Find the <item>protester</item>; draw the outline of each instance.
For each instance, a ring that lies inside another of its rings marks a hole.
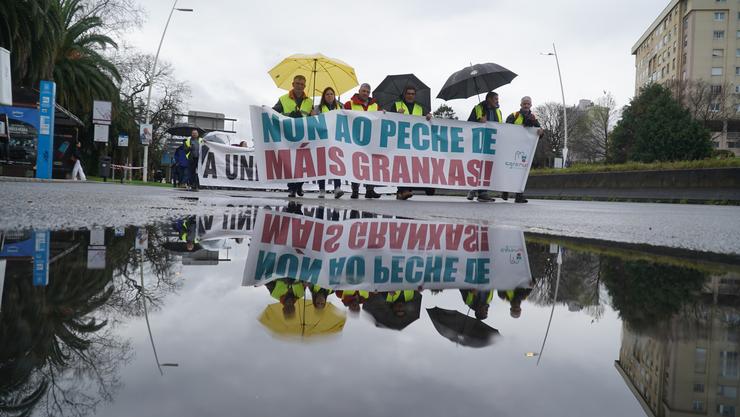
[[[304,284],[300,281],[289,278],[282,278],[270,282],[265,285],[272,297],[280,302],[283,306],[282,310],[285,318],[291,318],[295,316],[295,304],[297,300],[305,296]]]
[[[198,191],[199,183],[197,172],[197,168],[201,143],[202,145],[202,140],[197,129],[193,129],[191,132],[191,136],[185,140],[185,146],[186,156],[188,160],[188,181],[187,183],[191,191]]]
[[[81,142],[78,140],[72,150],[72,159],[74,162],[74,166],[72,172],[72,180],[78,180],[78,176],[80,181],[86,181],[86,176],[83,169],[81,165],[81,155],[80,151],[81,147]]]
[[[406,86],[399,101],[396,101],[392,107],[387,111],[403,114],[417,116],[424,116],[423,111],[423,107],[415,100],[416,96],[416,88],[413,86]],[[407,200],[413,196],[413,189],[410,187],[405,187],[399,186],[397,189],[396,198],[400,200]],[[425,117],[429,121],[432,117],[432,113],[427,113]]]
[[[499,291],[497,293],[500,299],[504,300],[509,302],[510,306],[510,316],[513,318],[519,318],[522,312],[521,305],[522,301],[526,299],[530,294],[532,292],[532,288],[516,288],[515,290]]]
[[[343,108],[342,102],[336,99],[336,95],[334,89],[331,87],[327,87],[323,90],[321,99],[318,105],[313,108],[311,115],[316,115],[320,113],[325,113],[334,110],[338,110]],[[341,189],[341,182],[338,178],[333,180],[334,186],[334,198],[337,199],[341,197],[344,193]],[[319,198],[324,198],[326,191],[326,180],[318,180],[319,192]]]
[[[371,86],[367,83],[363,83],[358,91],[358,93],[354,94],[350,100],[344,104],[344,108],[348,110],[363,111],[377,111],[382,110],[377,102],[375,98],[370,98]],[[365,184],[365,198],[380,198],[380,195],[374,191],[374,186]],[[354,183],[353,181],[351,198],[356,200],[359,196],[359,183]]]
[[[280,97],[277,103],[273,106],[273,110],[291,118],[300,118],[310,115],[312,108],[312,101],[305,95],[306,78],[302,75],[296,75],[293,80],[292,85],[292,89],[286,94]],[[305,182],[294,182],[288,183],[289,197],[303,196],[304,194],[302,187]]]
[[[527,127],[535,127],[539,128],[537,134],[541,137],[544,132],[539,122],[531,111],[532,103],[531,97],[525,95],[520,102],[520,110],[509,115],[506,120],[506,123],[520,125]],[[515,203],[526,203],[529,201],[524,197],[523,193],[516,193],[515,199]],[[508,200],[508,192],[505,192],[501,194],[504,200]]]
[[[316,309],[320,310],[324,308],[326,304],[328,295],[333,294],[333,290],[322,287],[316,284],[311,286],[310,290],[313,304]]]
[[[344,290],[346,291],[338,290],[335,294],[350,311],[357,314],[360,310],[360,305],[366,301],[370,295],[369,291],[361,290]]]
[[[486,94],[485,100],[474,106],[468,119],[470,121],[484,123],[490,121],[492,122],[503,123],[502,113],[499,107],[499,97],[497,93],[493,91],[491,91]],[[477,197],[478,201],[485,202],[496,201],[487,190],[472,190],[468,192],[467,199],[472,200]]]
[[[189,139],[184,139],[182,144],[176,149],[174,156],[175,165],[177,170],[177,179],[176,186],[184,184],[187,186],[190,182],[189,177],[189,165],[188,150]]]
[[[460,291],[463,300],[475,313],[475,317],[480,320],[487,319],[489,307],[493,297],[493,290],[488,291],[470,290],[461,290]]]

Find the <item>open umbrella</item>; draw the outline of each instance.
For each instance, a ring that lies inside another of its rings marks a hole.
[[[287,318],[283,313],[283,306],[279,302],[267,306],[260,316],[259,320],[274,336],[290,339],[301,339],[336,334],[342,331],[346,318],[344,311],[337,309],[332,303],[327,303],[323,309],[316,309],[311,301],[304,300],[296,303],[295,315]]]
[[[392,303],[386,302],[385,297],[375,294],[363,304],[363,310],[367,311],[374,319],[376,326],[392,329],[400,331],[415,321],[419,319],[421,307],[421,297],[419,296],[408,302],[402,302],[402,312],[393,311]]]
[[[307,83],[305,91],[308,96],[320,96],[324,88],[330,86],[334,88],[336,94],[340,95],[358,85],[358,81],[354,69],[344,62],[317,53],[312,55],[300,54],[291,55],[268,71],[278,88],[291,90],[293,78],[297,75],[302,75],[306,77]]]
[[[427,310],[435,328],[441,335],[448,339],[461,345],[478,348],[488,346],[494,342],[494,337],[500,334],[498,330],[491,327],[479,320],[465,315],[455,310],[448,310],[435,307]]]
[[[452,74],[447,80],[437,96],[439,98],[446,100],[461,98],[468,98],[474,95],[491,91],[503,85],[510,83],[517,75],[511,71],[495,63],[483,63],[469,66]]]
[[[424,114],[428,113],[431,107],[430,88],[426,85],[413,74],[400,74],[396,75],[389,75],[373,90],[373,95],[383,109],[391,108],[395,102],[401,100],[406,86],[412,86],[416,88],[416,102],[420,104],[424,110]]]
[[[201,138],[205,134],[205,130],[193,124],[187,123],[176,123],[174,126],[170,127],[165,132],[174,136],[180,136],[187,137],[191,136],[192,130],[197,130]]]
[[[190,250],[187,249],[188,242],[182,241],[169,241],[162,244],[163,247],[171,252],[180,253],[185,253],[194,252],[203,249],[199,243],[193,243],[193,248]]]

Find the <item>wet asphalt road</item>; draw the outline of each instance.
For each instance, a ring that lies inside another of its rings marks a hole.
[[[377,200],[350,200],[347,195],[338,201],[330,197],[321,201],[314,192],[301,199],[304,204],[321,204],[332,207],[360,209],[383,214],[425,219],[443,219],[518,227],[528,231],[561,236],[589,238],[628,243],[638,243],[728,254],[740,254],[740,207],[695,205],[534,200],[524,205],[498,200],[494,203],[470,202],[461,197],[417,196],[408,201],[397,201],[390,195]],[[109,226],[140,225],[186,215],[221,213],[228,205],[251,204],[286,204],[288,200],[283,192],[205,190],[195,193],[163,187],[150,187],[123,185],[117,183],[21,182],[0,180],[0,230],[31,229],[87,228],[93,226]]]

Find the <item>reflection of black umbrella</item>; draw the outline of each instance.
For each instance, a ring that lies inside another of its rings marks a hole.
[[[197,130],[201,138],[205,134],[205,130],[193,124],[185,123],[178,123],[173,126],[167,129],[166,132],[174,136],[178,136],[187,137],[191,136],[192,130]]]
[[[452,74],[448,79],[436,97],[446,100],[461,98],[468,98],[474,95],[491,91],[510,82],[518,75],[499,65],[492,63],[483,63],[469,66]]]
[[[194,252],[203,248],[199,243],[193,243],[193,249],[188,251],[187,246],[188,242],[180,241],[176,241],[174,242],[164,242],[162,245],[164,248],[172,252],[183,253]]]
[[[415,101],[421,105],[425,114],[430,111],[431,105],[430,88],[421,81],[413,74],[387,75],[384,80],[377,86],[372,95],[378,102],[383,109],[389,109],[393,106],[395,102],[401,100],[405,89],[408,85],[416,88],[416,96]]]
[[[421,298],[420,293],[416,295],[413,300],[401,303],[403,313],[393,312],[392,303],[386,302],[385,297],[379,294],[373,294],[363,305],[363,310],[367,311],[374,319],[377,326],[397,330],[402,330],[420,317],[421,303]]]
[[[450,340],[459,344],[476,348],[488,346],[494,342],[494,336],[499,335],[499,331],[491,327],[479,320],[465,315],[455,310],[448,310],[435,307],[427,310],[434,326],[441,335]]]

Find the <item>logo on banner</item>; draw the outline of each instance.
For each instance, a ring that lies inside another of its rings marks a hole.
[[[513,161],[506,161],[505,164],[508,168],[513,169],[524,169],[529,167],[528,156],[526,152],[522,151],[516,151],[514,155]]]

